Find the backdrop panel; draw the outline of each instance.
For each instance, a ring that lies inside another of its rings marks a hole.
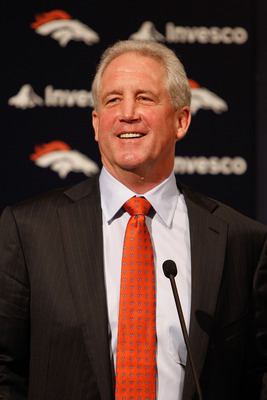
[[[193,91],[192,109],[193,117],[189,133],[176,147],[175,172],[181,180],[251,216],[255,216],[255,165],[256,141],[253,79],[255,68],[255,22],[251,0],[239,0],[219,2],[206,0],[181,2],[165,1],[163,5],[152,2],[126,2],[54,1],[21,2],[3,2],[2,44],[5,51],[1,101],[2,121],[1,171],[2,189],[0,208],[59,186],[67,186],[95,173],[102,166],[91,123],[92,101],[90,88],[96,65],[103,50],[110,44],[121,39],[150,39],[165,43],[176,52],[185,66]]]

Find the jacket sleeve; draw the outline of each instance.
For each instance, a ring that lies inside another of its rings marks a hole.
[[[17,400],[26,399],[28,390],[29,350],[29,301],[30,293],[28,276],[18,230],[11,210],[8,207],[3,213],[0,222],[0,398],[4,400],[8,399]]]
[[[266,239],[256,272],[254,280],[254,295],[255,315],[256,337],[256,343],[260,361],[258,366],[258,370],[260,374],[261,389],[260,400],[267,400],[267,239]]]
[[[266,400],[267,398],[267,239],[265,236],[265,242],[264,242],[254,275],[253,284],[253,298],[252,305],[253,311],[251,320],[251,324],[249,345],[247,348],[248,364],[248,374],[244,389],[243,398],[249,399]]]

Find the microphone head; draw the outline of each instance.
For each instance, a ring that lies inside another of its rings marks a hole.
[[[177,274],[177,270],[176,263],[172,260],[165,260],[163,264],[163,269],[164,273],[167,278],[170,278],[170,275],[173,275],[175,277]]]

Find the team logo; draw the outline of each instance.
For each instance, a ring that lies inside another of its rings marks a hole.
[[[52,10],[54,11],[46,12],[42,13],[35,16],[35,22],[31,23],[30,27],[35,30],[36,33],[43,36],[50,36],[54,39],[58,41],[61,47],[65,47],[71,40],[76,41],[83,41],[87,45],[92,45],[99,42],[99,35],[89,27],[78,20],[74,19],[66,12],[62,10]]]
[[[87,176],[91,176],[97,173],[99,170],[98,164],[93,161],[85,155],[77,150],[73,150],[69,145],[62,141],[53,141],[51,142],[35,146],[34,153],[30,155],[30,159],[38,166],[42,168],[49,168],[58,174],[61,179],[65,179],[70,172],[81,173]]]
[[[129,38],[131,39],[138,40],[150,40],[163,42],[165,41],[165,37],[160,32],[156,30],[155,25],[150,21],[145,21],[141,26],[139,30],[131,35]]]
[[[199,109],[212,110],[214,113],[219,114],[228,110],[228,106],[226,102],[221,98],[217,95],[206,88],[199,85],[195,80],[189,79],[190,87],[191,85],[192,94],[191,109],[192,115],[195,115]]]

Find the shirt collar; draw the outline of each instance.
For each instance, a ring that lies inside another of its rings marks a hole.
[[[103,213],[108,223],[111,223],[114,217],[128,199],[134,196],[138,196],[138,195],[125,186],[115,178],[103,167],[101,171],[99,183],[100,183],[101,203]],[[165,225],[170,228],[172,224],[173,218],[180,193],[177,187],[173,171],[170,176],[156,187],[142,195],[148,200]]]

